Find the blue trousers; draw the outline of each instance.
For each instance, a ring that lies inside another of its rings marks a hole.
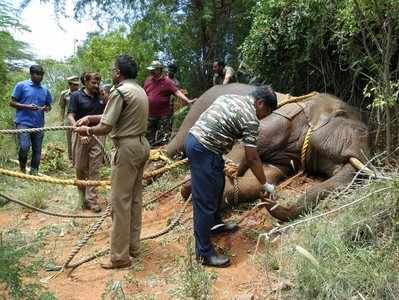
[[[28,158],[28,154],[31,147],[32,147],[31,169],[37,171],[39,168],[41,157],[42,143],[44,135],[43,131],[35,133],[18,133],[18,158],[20,165],[20,169],[25,168]],[[17,124],[17,129],[22,129],[31,128],[24,125]]]
[[[202,257],[208,257],[216,253],[210,239],[210,230],[214,225],[222,223],[220,212],[220,204],[222,200],[225,182],[224,171],[224,161],[222,156],[211,151],[205,147],[192,135],[188,134],[185,143],[185,148],[186,154],[189,160],[191,175],[192,198],[193,206],[193,220],[196,249],[196,255]]]

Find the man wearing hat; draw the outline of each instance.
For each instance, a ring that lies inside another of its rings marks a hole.
[[[163,72],[163,66],[161,62],[157,61],[153,61],[147,68],[150,72],[150,76],[144,81],[144,88],[149,100],[149,120],[147,137],[151,145],[153,146],[167,143],[171,129],[171,118],[173,113],[170,101],[171,101],[171,94],[182,99],[188,103],[193,102],[189,99],[177,88],[175,83],[167,76]]]
[[[48,112],[51,108],[52,97],[48,89],[40,84],[43,81],[44,71],[41,65],[32,65],[30,68],[30,80],[27,80],[17,83],[12,93],[10,104],[10,106],[16,109],[16,114],[15,123],[17,129],[39,128],[44,126],[44,112]],[[25,173],[29,150],[32,145],[32,154],[30,175],[35,175],[38,173],[41,157],[42,142],[44,134],[42,130],[41,132],[27,133],[18,133],[18,159],[21,172]]]
[[[78,76],[71,76],[67,78],[67,81],[69,88],[61,92],[59,100],[60,110],[60,122],[66,126],[70,126],[70,123],[67,116],[67,109],[69,105],[70,101],[71,94],[75,91],[77,91],[79,88],[80,81]],[[72,132],[68,130],[67,132],[66,130],[66,135],[68,155],[69,160],[72,161]]]

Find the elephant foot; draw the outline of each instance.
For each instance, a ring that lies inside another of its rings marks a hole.
[[[291,220],[296,218],[298,216],[297,211],[298,210],[292,207],[286,207],[282,206],[277,203],[276,204],[272,203],[265,203],[265,206],[269,213],[274,217],[280,220],[280,221],[287,222]]]

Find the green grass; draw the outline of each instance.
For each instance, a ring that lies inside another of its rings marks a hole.
[[[32,239],[28,239],[19,230],[9,230],[0,232],[0,285],[2,288],[0,292],[0,298],[9,299],[56,299],[51,293],[43,292],[43,287],[37,281],[36,277],[38,268],[43,264],[42,260],[34,258],[34,255],[43,244],[44,233],[42,231],[38,233],[36,237]]]
[[[324,206],[328,206],[332,209],[354,201],[368,195],[364,200],[346,208],[332,215],[316,219],[302,226],[296,227],[294,232],[284,234],[282,238],[282,248],[273,251],[269,246],[262,255],[267,270],[272,273],[276,266],[280,266],[277,276],[290,280],[295,287],[289,292],[283,293],[285,299],[399,299],[399,240],[396,234],[398,202],[399,197],[398,180],[391,182],[375,182],[359,188],[337,199],[331,198],[326,200]],[[387,192],[375,193],[380,188],[390,188]],[[322,208],[313,214],[320,214]]]
[[[189,239],[186,246],[187,254],[185,257],[177,257],[177,263],[179,270],[176,280],[176,287],[171,292],[173,296],[178,299],[191,299],[195,300],[204,299],[212,299],[212,287],[213,283],[216,278],[216,274],[210,272],[203,266],[196,261],[194,257],[192,239]]]

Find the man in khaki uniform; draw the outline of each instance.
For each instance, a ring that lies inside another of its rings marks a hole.
[[[68,85],[69,87],[68,89],[61,92],[59,100],[60,112],[60,121],[62,125],[69,126],[70,124],[67,115],[67,110],[69,105],[70,99],[71,94],[79,89],[79,77],[77,76],[71,76],[67,78]],[[69,160],[72,161],[72,133],[69,129],[66,133],[67,146],[68,156]]]
[[[148,99],[145,92],[135,81],[137,74],[137,64],[129,55],[122,55],[117,57],[112,73],[113,81],[115,85],[111,92],[108,103],[102,116],[88,116],[79,121],[75,130],[79,134],[84,136],[91,135],[104,135],[108,133],[114,144],[114,150],[112,162],[112,181],[111,199],[113,218],[111,237],[111,257],[110,262],[100,265],[106,269],[123,268],[131,266],[130,256],[137,257],[139,250],[139,244],[141,228],[142,208],[142,182],[144,166],[149,156],[150,147],[145,135],[147,129],[148,109]],[[87,126],[98,124],[92,128]]]

